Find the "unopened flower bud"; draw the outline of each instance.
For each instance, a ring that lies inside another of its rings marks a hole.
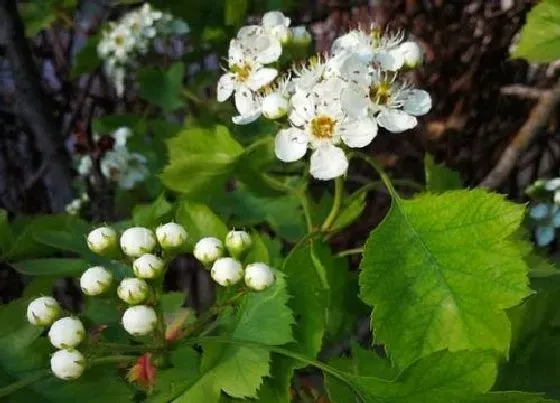
[[[144,254],[136,259],[133,263],[133,269],[134,273],[138,278],[142,278],[147,279],[155,278],[161,275],[163,271],[165,266],[165,262],[163,260],[152,254]]]
[[[62,311],[60,306],[54,298],[50,297],[40,297],[33,300],[27,307],[27,320],[32,324],[38,326],[49,326],[59,317]]]
[[[232,230],[227,234],[225,243],[228,250],[233,257],[238,257],[250,248],[252,244],[250,234],[245,231]]]
[[[404,59],[404,64],[410,68],[414,68],[421,64],[423,60],[423,51],[417,43],[413,41],[408,41],[399,45],[398,49]]]
[[[124,278],[120,283],[117,289],[117,293],[118,297],[126,303],[130,305],[134,305],[138,304],[142,302],[147,298],[148,294],[148,286],[145,280],[137,278]]]
[[[77,350],[63,349],[55,352],[51,357],[50,363],[52,372],[57,378],[65,380],[73,380],[79,378],[83,373],[85,366],[85,360],[82,354]]]
[[[122,322],[125,329],[130,335],[139,336],[149,334],[154,330],[157,322],[157,317],[153,308],[145,305],[137,305],[128,308],[123,315]]]
[[[306,26],[301,25],[303,26],[295,26],[291,28],[291,38],[294,43],[301,44],[308,44],[312,41],[312,37],[310,33],[307,31]]]
[[[219,259],[215,261],[211,269],[211,276],[219,285],[224,286],[230,286],[235,284],[239,282],[242,277],[243,273],[242,264],[237,260],[229,257],[225,257]]]
[[[271,286],[275,282],[275,278],[274,271],[267,265],[263,263],[254,263],[248,265],[245,270],[245,282],[248,287],[259,291],[263,290]]]
[[[117,246],[117,234],[115,230],[109,227],[101,227],[91,231],[88,235],[87,242],[89,249],[98,254],[102,255],[106,255],[111,253],[116,250]]]
[[[88,269],[83,273],[80,279],[80,287],[83,293],[90,296],[96,296],[101,294],[108,290],[111,284],[112,280],[112,276],[110,272],[103,267],[99,266],[95,266]]]
[[[173,222],[169,222],[157,228],[155,232],[158,241],[163,249],[175,249],[179,248],[184,245],[187,238],[187,233],[182,225]]]
[[[147,228],[139,227],[133,227],[125,230],[120,239],[120,246],[125,254],[130,257],[138,257],[151,252],[156,247],[156,239],[153,232]]]
[[[83,325],[79,319],[71,317],[64,317],[53,323],[48,333],[49,339],[52,345],[59,349],[67,349],[75,347],[82,342],[85,336],[85,330]]]
[[[195,245],[193,253],[195,258],[207,266],[219,258],[223,255],[223,243],[219,239],[211,237],[206,237],[198,241]]]
[[[262,112],[265,117],[269,119],[278,119],[286,115],[289,107],[288,100],[278,92],[272,92],[263,99],[262,106]]]

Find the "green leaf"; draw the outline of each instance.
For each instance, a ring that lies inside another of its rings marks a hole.
[[[40,2],[28,2],[18,4],[19,8],[25,27],[25,34],[30,37],[34,36],[42,30],[49,28],[52,23],[56,21],[57,17],[57,12],[61,12],[71,16],[73,10],[64,11],[63,8],[71,9],[75,8],[77,4],[77,0],[45,0]]]
[[[203,201],[211,199],[224,185],[227,180],[232,174],[236,163],[243,150],[241,146],[231,135],[228,129],[222,126],[217,126],[212,129],[194,128],[185,129],[167,141],[168,152],[170,157],[169,162],[162,175],[162,181],[169,189],[182,193],[191,200]]]
[[[163,294],[161,298],[161,302],[162,308],[165,313],[172,313],[177,311],[183,306],[186,297],[185,293],[181,292],[168,292]]]
[[[42,259],[35,259],[19,261],[13,264],[14,268],[21,274],[36,276],[66,276],[73,277],[80,276],[89,266],[88,262],[82,259],[62,258],[46,258]]]
[[[247,255],[244,260],[248,264],[257,262],[261,262],[266,264],[270,264],[269,252],[267,246],[257,231],[251,231],[251,237],[252,243],[251,247],[247,253]]]
[[[135,205],[132,216],[134,224],[138,226],[148,227],[153,229],[171,219],[173,210],[173,205],[166,201],[164,194],[161,194],[152,204]]]
[[[462,181],[459,174],[444,165],[439,165],[435,163],[433,156],[426,154],[424,161],[425,168],[426,190],[433,193],[442,193],[449,190],[463,189]]]
[[[523,58],[531,62],[550,62],[560,59],[560,0],[545,0],[540,2],[529,12],[526,23],[523,27],[520,34],[520,38],[511,56],[514,58]]]
[[[478,351],[463,351],[454,353],[443,351],[429,355],[415,363],[404,371],[392,382],[379,377],[377,362],[379,359],[374,352],[362,352],[362,355],[369,354],[374,365],[372,369],[366,360],[363,365],[354,365],[354,361],[347,359],[334,360],[333,365],[339,369],[339,377],[335,378],[331,373],[326,376],[326,386],[333,403],[344,403],[354,401],[356,394],[362,402],[399,403],[442,403],[459,402],[489,390],[493,383],[497,373],[495,359],[492,354]]]
[[[193,203],[189,202],[182,202],[179,206],[176,213],[176,222],[182,225],[187,230],[188,236],[186,242],[187,250],[192,251],[197,241],[205,237],[214,237],[223,241],[228,233],[228,229],[224,222],[204,204]]]
[[[340,212],[334,221],[331,227],[331,231],[336,232],[340,231],[348,226],[357,219],[358,219],[365,207],[366,203],[366,192],[362,192],[358,191],[344,199]]]
[[[505,391],[503,392],[489,392],[481,396],[464,401],[464,403],[553,403],[559,401],[555,400],[547,399],[543,394],[514,391]]]
[[[245,19],[246,14],[248,9],[248,0],[226,0],[225,19],[225,24],[228,25],[239,26],[243,24]]]
[[[402,200],[395,193],[389,213],[379,227],[371,233],[364,250],[360,278],[360,291],[362,300],[373,307],[372,324],[379,342],[385,344],[393,360],[402,368],[427,355],[440,350],[493,349],[503,353],[507,352],[510,339],[510,324],[504,309],[514,306],[530,293],[527,276],[528,269],[517,242],[510,237],[518,229],[524,213],[524,207],[505,201],[502,196],[481,190],[447,192],[441,195],[423,194],[411,200]]]
[[[180,62],[176,62],[166,71],[156,68],[146,68],[141,70],[138,74],[139,86],[139,96],[152,104],[160,108],[165,112],[171,112],[184,106],[184,101],[181,94],[184,74],[184,64]]]
[[[72,78],[76,78],[83,74],[91,72],[101,66],[102,62],[97,53],[97,47],[101,37],[97,34],[89,37],[83,47],[78,52],[75,57],[75,61],[72,65],[70,76]]]

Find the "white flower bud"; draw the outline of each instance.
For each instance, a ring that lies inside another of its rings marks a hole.
[[[115,250],[117,245],[117,234],[115,230],[109,227],[101,227],[93,230],[89,233],[87,238],[87,242],[89,249],[98,254],[103,255],[107,254]]]
[[[193,251],[194,257],[205,265],[209,265],[223,255],[223,243],[219,239],[211,237],[203,238],[196,243]]]
[[[80,279],[80,287],[83,293],[90,296],[94,296],[99,295],[107,291],[111,284],[112,280],[112,276],[110,272],[106,269],[100,266],[96,266],[88,269],[83,273]]]
[[[73,380],[79,378],[83,373],[85,366],[85,360],[82,354],[77,350],[64,349],[55,352],[51,357],[50,363],[52,372],[57,378],[65,380]]]
[[[125,329],[129,334],[137,336],[145,335],[151,333],[155,328],[157,321],[157,317],[153,308],[145,305],[137,305],[128,308],[123,315],[122,322]]]
[[[244,252],[250,248],[252,244],[250,234],[245,231],[232,230],[227,234],[225,243],[228,250],[233,257],[238,257]]]
[[[59,349],[66,349],[75,347],[82,342],[85,336],[85,330],[83,325],[79,319],[71,317],[64,317],[53,323],[48,334],[51,344]]]
[[[423,51],[417,43],[413,41],[408,41],[399,45],[398,51],[400,52],[404,59],[404,64],[410,68],[414,68],[421,64],[423,60]]]
[[[312,41],[312,37],[310,33],[307,31],[306,26],[301,25],[303,26],[295,26],[291,28],[291,37],[293,42],[301,44],[308,44]]]
[[[265,117],[269,119],[278,119],[286,115],[289,107],[288,100],[278,92],[272,92],[263,99],[262,106],[262,112]]]
[[[120,283],[117,289],[117,294],[119,298],[125,302],[130,305],[134,305],[138,304],[142,302],[147,298],[148,292],[148,286],[145,280],[136,278],[124,278]]]
[[[165,266],[165,262],[163,260],[152,254],[144,254],[136,259],[133,263],[133,270],[136,277],[147,279],[155,278],[161,275],[163,271]]]
[[[263,263],[254,263],[248,265],[245,270],[245,282],[248,287],[259,291],[263,290],[271,286],[275,282],[275,278],[274,271],[267,265]]]
[[[225,257],[219,259],[215,261],[211,269],[211,276],[219,285],[224,286],[228,286],[236,284],[241,278],[243,274],[242,264],[237,260],[229,257]]]
[[[163,249],[173,249],[180,248],[185,242],[187,238],[187,233],[182,225],[173,222],[169,222],[157,228],[155,232],[158,241]]]
[[[153,232],[147,228],[139,227],[133,227],[125,230],[120,239],[120,246],[125,254],[130,257],[138,257],[147,253],[150,253],[156,247],[156,239]]]
[[[62,311],[61,307],[55,299],[51,297],[40,297],[33,300],[27,307],[27,320],[32,324],[38,326],[49,326],[59,317]]]

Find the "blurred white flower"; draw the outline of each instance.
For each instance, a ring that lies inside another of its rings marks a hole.
[[[277,11],[272,11],[264,14],[262,24],[265,33],[280,41],[282,44],[288,40],[290,34],[289,25],[290,27],[291,20],[281,12]]]
[[[85,367],[85,360],[83,355],[78,350],[70,349],[64,349],[57,351],[51,356],[50,363],[52,373],[58,378],[64,380],[75,380],[81,376]]]
[[[81,157],[79,162],[78,171],[79,175],[84,176],[86,176],[90,174],[93,164],[91,156],[87,155]]]
[[[154,330],[157,323],[157,316],[153,308],[145,305],[136,305],[128,308],[125,312],[122,318],[122,323],[125,330],[131,335],[138,336],[149,334]]]
[[[398,50],[403,56],[405,65],[410,68],[414,68],[421,64],[423,60],[423,52],[418,43],[413,41],[407,41],[399,44]]]
[[[48,334],[49,340],[53,346],[59,349],[66,349],[75,347],[83,341],[85,337],[85,329],[82,323],[79,319],[72,317],[63,317],[52,324]]]
[[[103,175],[110,180],[118,183],[119,187],[123,189],[132,189],[138,183],[142,182],[149,173],[147,165],[147,159],[141,154],[129,152],[126,147],[116,147],[112,150],[107,152],[100,161],[100,168]]]
[[[52,297],[44,296],[46,297],[39,297],[33,300],[27,307],[26,315],[28,320],[32,325],[41,326],[49,326],[61,315],[62,309],[56,300]]]
[[[68,203],[65,207],[66,214],[67,213],[71,215],[75,215],[79,214],[80,211],[82,206],[82,200],[80,199],[75,199]]]
[[[292,40],[296,43],[307,44],[311,42],[312,40],[312,36],[307,30],[306,26],[302,25],[303,26],[295,26],[291,28],[291,36]]]

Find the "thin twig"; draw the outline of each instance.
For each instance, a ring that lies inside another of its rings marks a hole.
[[[521,98],[532,99],[539,99],[544,96],[549,94],[552,91],[544,89],[539,89],[522,85],[510,85],[501,88],[499,92],[503,95],[512,96]]]
[[[506,179],[515,165],[518,158],[530,142],[538,132],[548,121],[551,115],[560,101],[560,82],[558,82],[553,89],[548,92],[543,92],[537,104],[532,110],[527,120],[510,143],[502,155],[498,163],[480,184],[481,187],[496,188]]]

